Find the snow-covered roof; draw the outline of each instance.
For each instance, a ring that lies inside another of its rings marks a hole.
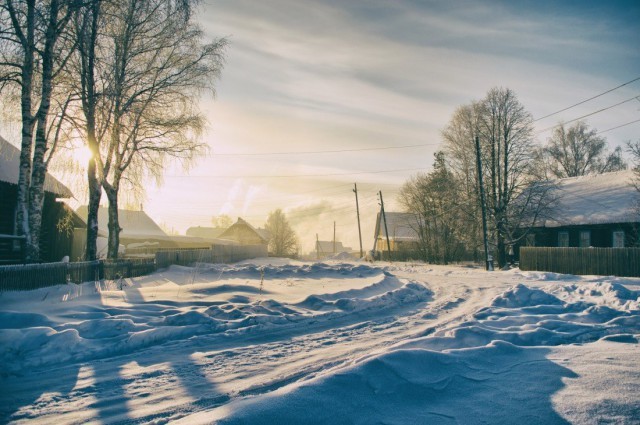
[[[237,227],[242,226],[247,228],[256,233],[257,236],[265,243],[267,243],[270,237],[269,232],[265,229],[258,229],[245,220],[239,217],[236,223],[235,223],[223,232],[218,238],[225,239],[230,237],[233,239],[234,232]]]
[[[389,234],[389,239],[399,241],[414,241],[420,239],[417,231],[418,227],[418,221],[417,216],[411,213],[391,212],[385,212],[386,221]],[[385,225],[379,212],[378,214],[377,220],[378,228],[376,232],[376,238],[386,238]]]
[[[20,155],[20,150],[0,136],[0,181],[17,185],[19,177]],[[48,173],[45,175],[44,190],[54,194],[62,198],[69,198],[73,197],[73,193],[63,184]]]
[[[121,236],[135,235],[154,236],[158,236],[167,237],[166,233],[143,211],[135,211],[118,209],[119,224],[122,229]],[[98,211],[98,223],[99,229],[104,230],[108,229],[108,207],[100,207]],[[81,206],[75,212],[86,221],[87,217],[87,206]]]
[[[316,241],[316,249],[321,253],[328,254],[334,252],[334,245],[333,241]],[[350,251],[353,250],[349,247],[343,246],[342,242],[336,240],[335,245],[335,252],[337,253],[345,251]]]
[[[213,239],[218,238],[218,237],[225,232],[226,228],[210,227],[196,226],[194,227],[189,227],[186,231],[186,235],[188,236]]]
[[[555,193],[558,198],[551,211],[547,214],[548,218],[543,223],[543,227],[556,227],[574,225],[625,223],[638,221],[638,213],[637,208],[640,195],[632,184],[635,174],[631,169],[624,171],[562,179],[558,181],[558,188]]]

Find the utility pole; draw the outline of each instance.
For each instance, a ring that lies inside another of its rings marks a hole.
[[[487,234],[486,212],[484,187],[483,183],[482,166],[480,151],[480,145],[478,136],[475,137],[476,157],[478,177],[480,196],[482,216],[483,234],[485,257],[485,269],[490,270],[489,254]]]
[[[334,220],[333,233],[333,253],[335,256],[336,252],[336,223]]]
[[[360,258],[364,258],[362,242],[361,229],[360,219],[359,212],[359,207],[358,198],[357,185],[355,182],[353,191],[355,194],[356,203],[357,215],[358,229],[359,233],[360,253]]]
[[[383,192],[379,191],[380,203],[381,207],[381,211],[384,224],[385,231],[387,244],[389,261],[391,261],[392,260],[391,255],[390,243],[389,239],[389,235],[388,231],[386,218],[382,193]]]

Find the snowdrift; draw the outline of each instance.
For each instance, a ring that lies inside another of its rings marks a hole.
[[[595,342],[608,351],[610,341],[637,344],[640,337],[640,292],[630,290],[618,283],[606,282],[562,284],[544,288],[532,288],[520,283],[495,298],[489,306],[478,310],[471,319],[451,329],[403,343],[384,353],[363,358],[350,367],[303,383],[297,383],[265,396],[234,402],[214,417],[221,424],[250,423],[427,423],[431,424],[468,423],[567,423],[552,402],[552,395],[564,388],[564,379],[579,377],[574,372],[548,359],[551,347]],[[640,403],[634,407],[608,402],[612,412],[597,411],[600,416],[607,415],[615,422],[624,423],[640,414]],[[193,415],[188,420],[198,421],[203,416]],[[581,420],[591,421],[593,417],[581,416]],[[519,399],[527,404],[523,409]]]

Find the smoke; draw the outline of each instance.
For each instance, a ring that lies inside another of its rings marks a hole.
[[[355,200],[347,199],[343,201],[336,202],[325,200],[321,200],[288,209],[285,212],[289,221],[299,237],[303,255],[314,251],[316,238],[321,241],[332,241],[334,236],[334,222],[335,224],[335,239],[354,251],[358,252],[360,247]],[[363,245],[364,250],[371,249],[375,224],[375,218],[377,211],[375,203],[371,205],[361,205],[361,221]]]

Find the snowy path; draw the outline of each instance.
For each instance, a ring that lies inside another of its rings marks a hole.
[[[532,288],[550,286],[545,277],[508,273],[489,274],[475,269],[402,265],[372,266],[335,265],[314,266],[284,265],[267,268],[261,264],[195,271],[189,268],[173,268],[163,274],[138,280],[126,290],[76,291],[74,297],[38,294],[27,299],[16,296],[0,297],[0,311],[40,311],[42,318],[4,312],[14,328],[22,327],[21,336],[52,328],[47,337],[27,337],[12,346],[14,366],[0,378],[3,390],[0,400],[0,422],[59,423],[166,423],[184,418],[185,423],[210,421],[214,417],[226,417],[225,408],[287,389],[330,378],[344,369],[364,367],[375,357],[393,351],[395,346],[411,349],[427,342],[435,347],[452,345],[446,334],[460,334],[455,347],[476,346],[468,343],[470,323],[482,318],[482,311],[524,280]],[[48,364],[30,366],[31,360],[14,355],[19,351],[26,356],[42,353]],[[497,307],[485,314],[492,321],[501,314]],[[80,332],[77,340],[69,340],[70,330]],[[528,362],[515,362],[512,368],[516,371]],[[515,322],[500,329],[514,329]],[[56,301],[71,298],[73,304]],[[261,285],[261,267],[266,276]],[[512,320],[507,313],[502,320]]]

